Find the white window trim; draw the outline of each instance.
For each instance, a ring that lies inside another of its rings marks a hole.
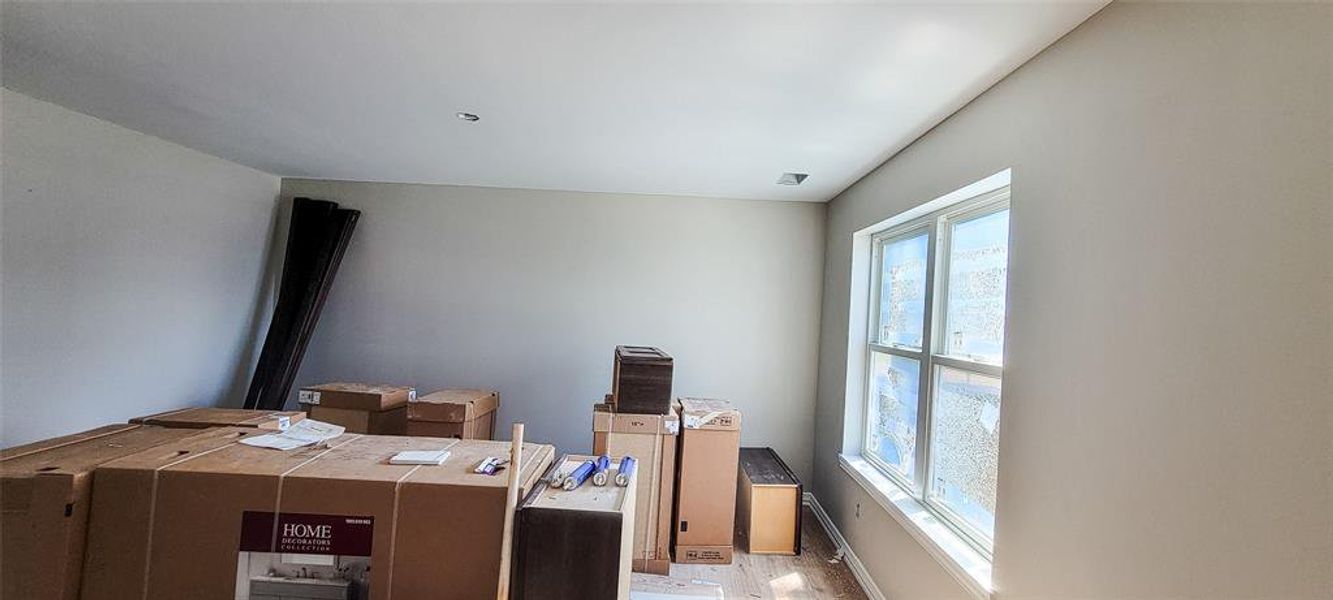
[[[840,467],[855,481],[973,596],[979,600],[990,600],[993,591],[991,556],[978,550],[972,540],[957,531],[885,472],[861,455],[865,436],[868,395],[870,332],[873,310],[877,310],[877,290],[873,290],[871,271],[878,237],[892,229],[901,234],[912,222],[1010,186],[1012,172],[1007,169],[855,233],[853,239],[849,335],[843,439],[843,452],[839,456]],[[923,339],[923,352],[930,352],[930,340]],[[936,250],[931,248],[931,261]],[[970,212],[970,207],[960,212]],[[937,357],[935,363],[943,364]]]
[[[993,592],[991,560],[976,550],[967,540],[938,518],[925,506],[865,459],[858,455],[839,454],[840,467],[867,492],[869,496],[893,518],[977,600],[990,600]]]

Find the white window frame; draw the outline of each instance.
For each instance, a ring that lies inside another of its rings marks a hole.
[[[980,218],[1010,208],[1010,187],[1005,185],[871,235],[870,285],[868,328],[866,341],[862,431],[860,452],[863,459],[917,501],[988,560],[992,557],[993,539],[969,523],[960,515],[932,497],[931,448],[931,410],[934,404],[937,367],[945,367],[1000,379],[1002,385],[1002,363],[990,363],[974,358],[947,354],[942,341],[947,318],[949,238],[952,224]],[[911,481],[899,470],[883,461],[869,445],[873,424],[871,406],[874,396],[874,356],[875,352],[917,360],[919,365],[918,398],[913,476]],[[896,345],[880,344],[880,306],[883,248],[888,244],[920,235],[923,230],[928,235],[922,347],[918,349]]]

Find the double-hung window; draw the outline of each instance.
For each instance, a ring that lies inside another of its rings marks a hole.
[[[872,236],[870,323],[867,352],[866,423],[862,456],[989,557],[994,526],[1009,227],[1009,189],[1005,187],[888,229]]]

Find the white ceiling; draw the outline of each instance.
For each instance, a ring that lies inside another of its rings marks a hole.
[[[741,5],[680,5],[236,4],[15,3],[3,5],[3,82],[6,87],[274,174],[299,177],[822,201],[827,200],[1099,9],[1105,2]],[[800,187],[775,185],[784,170],[811,174]],[[470,124],[454,117],[460,111],[478,113],[482,120]]]

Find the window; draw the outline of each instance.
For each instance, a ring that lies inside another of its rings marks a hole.
[[[873,235],[872,242],[866,417],[863,457],[989,557],[994,524],[1008,254],[1009,190],[1006,186]]]

